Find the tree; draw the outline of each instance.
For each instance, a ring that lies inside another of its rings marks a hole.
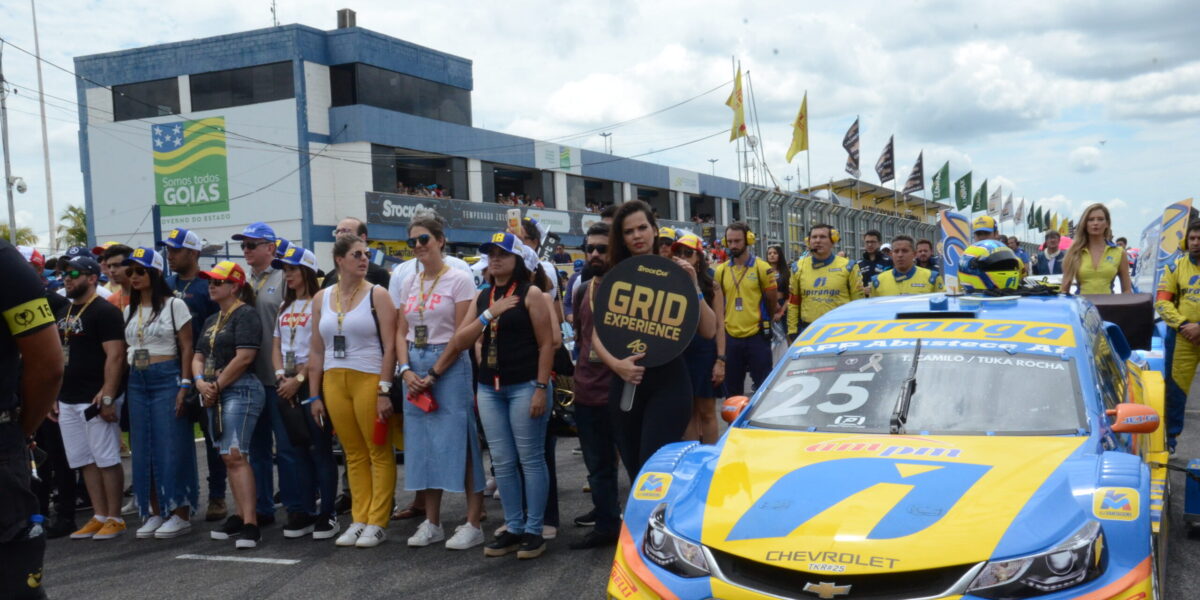
[[[30,227],[18,227],[16,231],[16,244],[21,245],[32,246],[36,245],[38,238]],[[9,225],[6,223],[0,225],[0,238],[11,241]]]
[[[59,218],[59,224],[57,228],[57,243],[58,247],[82,246],[87,244],[86,214],[82,206],[68,205]]]

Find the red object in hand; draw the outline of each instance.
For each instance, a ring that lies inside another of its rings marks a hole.
[[[429,413],[437,410],[438,406],[436,401],[429,390],[426,390],[418,393],[409,393],[407,397],[408,401],[415,405],[423,411]]]
[[[382,446],[387,443],[388,424],[386,420],[376,419],[373,435],[373,443],[378,446]]]

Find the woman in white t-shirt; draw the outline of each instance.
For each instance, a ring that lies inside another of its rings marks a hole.
[[[485,480],[477,433],[470,361],[465,351],[448,347],[474,296],[475,286],[471,276],[446,264],[442,253],[446,243],[443,225],[436,217],[416,217],[410,223],[408,244],[421,266],[419,273],[406,279],[399,294],[397,329],[397,361],[404,388],[405,489],[423,492],[425,519],[408,541],[408,546],[421,547],[445,540],[440,511],[443,491],[467,493],[467,520],[445,544],[448,549],[463,550],[482,544],[484,539],[480,524]]]
[[[152,248],[139,247],[126,260],[131,286],[130,303],[124,310],[129,375],[126,395],[129,409],[134,494],[144,523],[137,531],[137,538],[172,538],[191,532],[190,516],[198,503],[198,476],[193,428],[187,413],[187,403],[190,397],[193,344],[190,312],[185,302],[173,296],[163,277],[164,258]]]
[[[309,392],[309,354],[313,322],[312,300],[319,288],[316,276],[317,266],[315,255],[309,250],[292,244],[282,257],[273,261],[272,267],[283,270],[286,287],[274,330],[273,364],[275,368],[276,388],[286,420],[304,418],[305,440],[291,439],[292,445],[298,449],[296,470],[307,475],[301,479],[302,489],[295,490],[302,501],[303,512],[289,514],[289,525],[284,529],[285,537],[300,537],[310,532],[315,540],[333,538],[340,530],[334,509],[338,473],[332,450],[331,424],[325,418],[318,422],[307,407],[312,396]],[[319,493],[320,510],[315,502]]]

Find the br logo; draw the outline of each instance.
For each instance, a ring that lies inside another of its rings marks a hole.
[[[866,539],[895,539],[915,534],[937,523],[991,467],[986,465],[872,458],[851,458],[817,463],[800,468],[782,477],[746,511],[731,530],[727,541],[785,537],[822,513],[855,495],[881,484],[905,485],[912,487],[872,528]],[[795,502],[798,491],[821,490],[819,494],[809,495],[805,502]]]

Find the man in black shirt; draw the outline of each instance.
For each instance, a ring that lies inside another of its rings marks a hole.
[[[53,314],[44,296],[44,289],[16,248],[4,240],[0,240],[0,272],[5,273],[5,284],[0,287],[0,498],[4,499],[0,504],[0,588],[9,598],[45,598],[42,588],[42,563],[46,539],[31,528],[38,506],[37,499],[31,489],[29,441],[49,411],[63,377],[63,357]]]
[[[58,321],[64,344],[65,374],[59,401],[59,421],[70,468],[80,468],[95,511],[94,517],[79,530],[72,534],[70,538],[104,540],[120,536],[126,528],[121,516],[124,476],[120,454],[119,402],[118,397],[126,363],[124,325],[122,311],[99,297],[95,290],[100,272],[100,265],[91,257],[79,257],[70,261],[64,271],[66,293],[72,304],[64,318]]]
[[[881,233],[876,230],[869,230],[863,236],[864,252],[858,266],[863,279],[863,289],[869,293],[871,280],[877,275],[892,268],[892,261],[880,251]]]
[[[339,221],[334,233],[334,239],[343,235],[356,235],[367,244],[368,238],[368,232],[367,225],[362,221],[353,217],[348,217]],[[371,283],[387,289],[391,279],[391,273],[382,266],[370,261],[365,279]],[[338,273],[336,267],[325,277],[322,283],[322,288],[328,288],[338,282]]]

